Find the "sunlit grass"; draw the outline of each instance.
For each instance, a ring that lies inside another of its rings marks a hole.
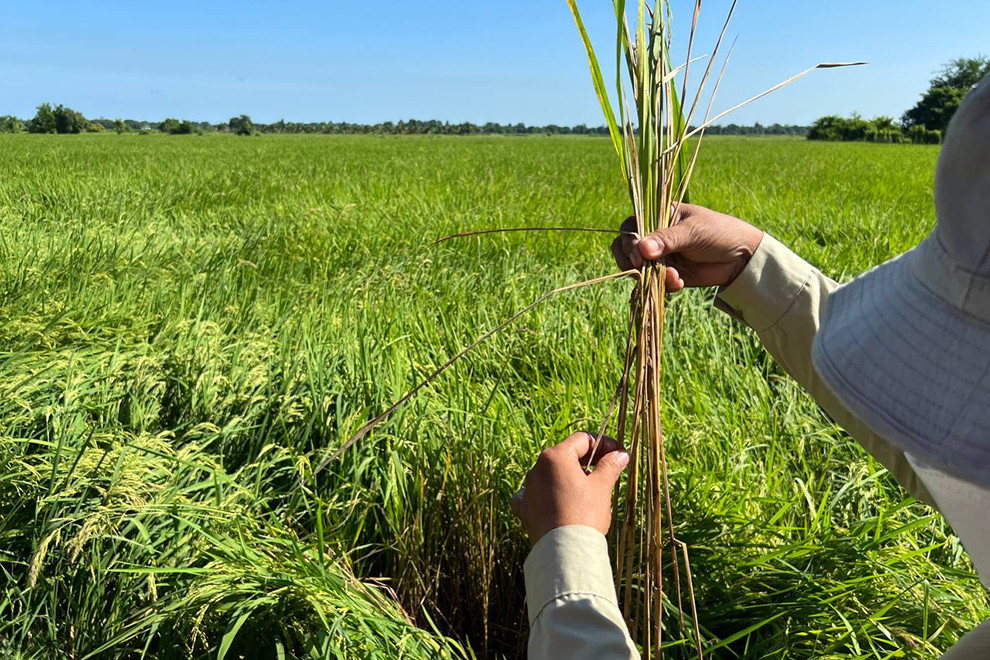
[[[620,373],[630,284],[621,282],[550,303],[466,359],[318,477],[315,497],[289,497],[300,477],[359,426],[476,336],[555,286],[613,272],[607,236],[510,234],[423,248],[441,235],[469,229],[532,225],[617,226],[628,206],[608,139],[227,137],[0,136],[0,522],[0,650],[47,659],[57,650],[120,657],[221,652],[324,657],[435,657],[438,637],[411,627],[392,595],[419,629],[438,629],[484,653],[516,657],[526,641],[521,566],[529,546],[509,513],[508,500],[541,447],[600,420]],[[728,642],[713,657],[882,658],[897,649],[933,656],[988,612],[985,596],[946,525],[925,506],[907,501],[892,479],[841,433],[765,354],[751,333],[710,308],[710,291],[675,295],[669,306],[664,388],[679,535],[690,543],[703,629]],[[718,138],[707,143],[693,181],[692,201],[742,216],[775,234],[828,273],[847,278],[913,245],[934,222],[930,188],[937,148]]]

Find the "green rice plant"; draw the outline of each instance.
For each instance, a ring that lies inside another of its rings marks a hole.
[[[552,241],[526,231],[422,249],[424,240],[476,227],[587,226],[629,214],[630,202],[610,138],[268,136],[263,139],[0,135],[0,545],[0,657],[82,657],[116,640],[95,657],[214,657],[232,636],[226,657],[288,657],[333,656],[335,638],[344,657],[434,658],[451,637],[483,658],[521,658],[527,634],[521,566],[530,547],[507,505],[538,450],[575,430],[598,426],[624,366],[629,293],[624,286],[586,287],[567,301],[545,303],[474,351],[329,466],[301,497],[294,486],[359,427],[478,336],[552,289],[607,274],[614,265],[598,233],[557,232]],[[667,299],[663,418],[677,536],[689,545],[706,657],[871,660],[902,656],[936,657],[990,612],[990,604],[950,527],[928,507],[913,501],[768,358],[752,333],[711,310],[711,292],[694,290]],[[937,147],[706,137],[690,187],[691,200],[752,220],[841,281],[918,243],[935,221],[930,194]]]

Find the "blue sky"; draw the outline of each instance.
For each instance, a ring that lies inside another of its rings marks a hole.
[[[168,116],[216,122],[244,112],[263,122],[278,120],[375,122],[405,118],[598,125],[602,123],[581,45],[564,0],[505,0],[487,4],[432,0],[408,3],[287,0],[276,2],[209,0],[162,3],[63,2],[6,2],[0,20],[0,113],[29,117],[39,102],[65,103],[89,116],[159,119]],[[934,70],[949,58],[989,53],[990,2],[986,0],[909,0],[802,2],[775,0],[741,0],[728,34],[739,39],[715,109],[727,107],[819,61],[870,60],[869,68],[822,71],[733,115],[732,122],[807,123],[827,113],[898,116],[915,102]],[[610,2],[585,0],[581,4],[607,70],[611,70],[614,42]],[[698,53],[708,52],[729,2],[709,0],[704,3]],[[675,0],[675,14],[683,28],[690,19],[689,1]]]

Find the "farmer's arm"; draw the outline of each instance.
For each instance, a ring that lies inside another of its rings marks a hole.
[[[524,565],[530,632],[527,656],[532,660],[563,658],[620,660],[639,657],[618,607],[605,537],[591,526],[571,525],[557,528],[543,536],[533,548]]]
[[[520,518],[534,545],[524,567],[530,628],[528,656],[531,660],[563,658],[576,659],[626,660],[639,657],[618,608],[605,536],[611,521],[611,492],[629,459],[612,440],[604,438],[596,453],[595,468],[589,475],[582,470],[591,456],[594,438],[585,433],[576,433],[558,445],[545,451],[527,475],[524,486],[512,501],[513,512]]]
[[[897,481],[915,497],[934,504],[929,493],[901,451],[874,433],[842,405],[823,382],[812,364],[811,348],[827,298],[839,285],[824,275],[771,236],[765,235],[762,242],[745,268],[730,285],[720,290],[715,303],[717,307],[742,320],[755,330],[766,348],[788,373],[799,382],[842,427],[891,472]]]
[[[897,481],[917,498],[933,504],[932,498],[900,450],[875,434],[841,404],[824,384],[812,366],[811,349],[826,300],[838,285],[773,238],[741,220],[694,205],[683,205],[676,225],[656,232],[642,241],[617,239],[612,249],[621,266],[636,266],[644,260],[664,257],[668,264],[667,288],[675,291],[686,286],[720,286],[715,306],[743,321],[756,331],[766,348],[788,373],[813,395],[816,400],[842,427],[891,472]]]

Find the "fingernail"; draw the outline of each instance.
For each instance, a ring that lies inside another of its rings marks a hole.
[[[643,241],[645,251],[651,254],[660,254],[660,246],[657,240],[652,238],[648,238]]]
[[[624,469],[628,465],[630,458],[629,454],[625,452],[620,452],[617,457],[617,462],[620,468],[620,469]]]

